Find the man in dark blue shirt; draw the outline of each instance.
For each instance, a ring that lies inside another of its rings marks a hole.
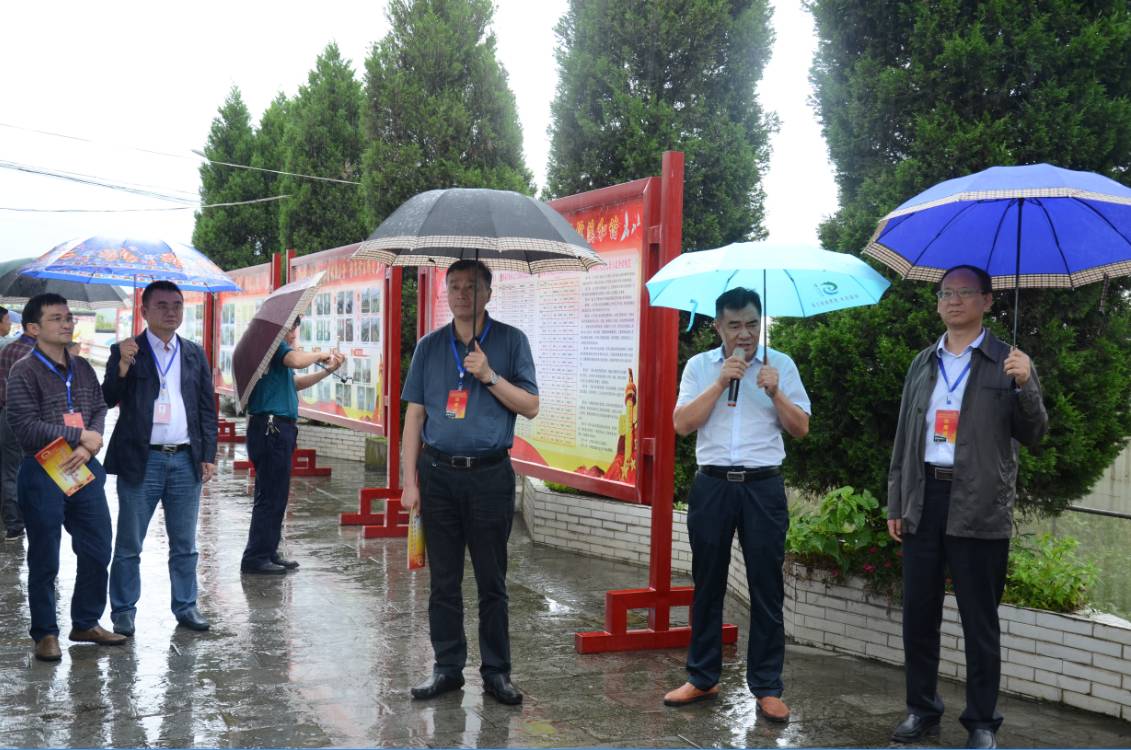
[[[491,295],[491,272],[482,262],[464,260],[451,265],[446,276],[447,295],[454,321],[424,337],[417,345],[402,394],[407,406],[403,435],[404,481],[402,504],[408,511],[420,506],[431,573],[429,622],[435,662],[431,679],[411,690],[414,698],[427,699],[462,687],[468,646],[463,625],[462,583],[465,547],[470,553],[479,595],[479,641],[484,689],[504,705],[521,704],[523,695],[512,685],[506,581],[507,545],[514,515],[515,479],[508,452],[513,443],[516,414],[532,419],[538,414],[539,400],[533,359],[527,338],[520,330],[489,318],[485,309]]]

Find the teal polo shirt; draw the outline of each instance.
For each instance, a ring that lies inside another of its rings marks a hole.
[[[453,354],[453,324],[448,324],[426,335],[417,344],[402,393],[402,401],[422,405],[426,413],[422,441],[438,450],[452,455],[477,456],[509,449],[513,443],[516,414],[505,407],[490,393],[490,389],[468,373],[463,379],[468,399],[465,419],[451,419],[446,416],[447,396],[460,382],[456,356],[461,362],[468,349],[456,338]],[[517,328],[489,318],[491,325],[480,344],[491,368],[510,383],[532,394],[538,394],[534,362],[527,336]]]
[[[269,367],[253,389],[248,402],[248,413],[274,415],[294,419],[298,419],[298,399],[294,379],[294,370],[283,363],[283,358],[293,349],[283,340],[273,356]]]

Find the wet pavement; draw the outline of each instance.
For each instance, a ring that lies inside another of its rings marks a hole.
[[[464,689],[427,702],[412,701],[407,690],[431,673],[427,622],[428,575],[405,570],[405,540],[362,540],[359,528],[338,526],[338,512],[356,510],[356,489],[384,479],[355,462],[319,459],[334,470],[331,478],[295,479],[286,527],[286,556],[301,561],[301,569],[284,577],[240,577],[239,564],[251,509],[250,481],[231,467],[244,447],[222,446],[219,479],[205,489],[200,526],[200,608],[212,622],[212,631],[198,634],[177,626],[170,609],[162,511],[155,515],[142,559],[143,587],[134,639],[121,648],[67,642],[69,598],[74,579],[74,560],[65,534],[59,589],[62,662],[53,665],[34,661],[28,627],[22,542],[0,547],[0,599],[5,615],[0,637],[0,746],[100,747],[431,746],[599,746],[700,747],[887,746],[890,729],[903,717],[901,669],[798,646],[788,647],[784,680],[794,719],[785,727],[760,720],[744,683],[745,607],[728,606],[727,621],[740,624],[740,643],[726,651],[721,699],[683,709],[664,708],[661,695],[684,681],[683,650],[581,656],[573,649],[574,632],[602,628],[604,591],[643,585],[646,570],[533,545],[517,518],[511,545],[510,595],[514,682],[527,696],[522,707],[502,707],[479,689],[473,577],[468,566],[465,588],[470,654]],[[1131,723],[1059,706],[1003,696],[1002,746],[1131,747]],[[945,681],[940,687],[949,708],[939,745],[962,746],[966,735],[957,721],[963,686]],[[112,478],[109,484],[111,513],[116,510]]]

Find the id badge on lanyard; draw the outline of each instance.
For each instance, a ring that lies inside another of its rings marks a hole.
[[[449,391],[445,408],[445,416],[450,419],[465,420],[469,396],[469,392],[464,387],[464,380],[466,372],[456,346],[455,325],[453,320],[450,336],[451,348],[459,376],[457,388]],[[481,345],[485,343],[493,322],[489,319],[478,341]]]
[[[63,421],[65,426],[85,429],[82,413],[75,411],[72,395],[72,385],[74,372],[73,367],[68,367],[66,376],[60,373],[56,365],[36,348],[32,350],[36,357],[53,373],[64,383],[66,394],[67,410],[63,415]]]
[[[180,343],[178,337],[175,346],[167,363],[162,368],[155,351],[151,350],[159,377],[159,393],[154,405],[154,424],[166,425],[171,423],[172,417],[172,404],[167,382],[167,376],[179,352]]]
[[[932,442],[940,444],[945,443],[954,445],[956,440],[960,410],[951,408],[936,409]],[[946,401],[948,408],[953,403],[951,395],[957,389],[971,369],[972,359],[967,363],[952,386],[941,356],[936,355],[939,369],[947,389]]]

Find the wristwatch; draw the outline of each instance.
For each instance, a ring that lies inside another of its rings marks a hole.
[[[491,378],[489,380],[485,385],[487,387],[491,387],[497,384],[499,380],[499,377],[496,371],[492,370]]]

